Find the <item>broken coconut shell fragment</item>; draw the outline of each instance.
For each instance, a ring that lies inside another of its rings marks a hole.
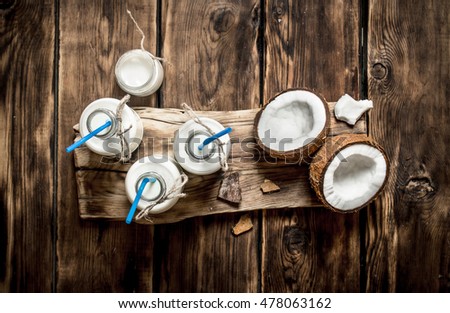
[[[260,188],[264,195],[265,194],[269,194],[271,193],[280,191],[280,187],[274,183],[270,180],[269,179],[265,179],[263,183],[261,184]]]
[[[282,92],[270,100],[258,113],[255,118],[254,127],[255,137],[258,145],[272,157],[289,161],[298,162],[304,161],[310,158],[313,153],[318,150],[323,143],[329,130],[330,116],[328,105],[325,99],[320,94],[308,89],[289,89]]]
[[[249,214],[244,214],[246,215],[241,216],[238,222],[232,229],[232,233],[237,236],[250,230],[253,228],[253,225]]]
[[[318,197],[323,203],[327,207],[334,211],[343,213],[354,212],[358,211],[376,198],[382,190],[386,183],[389,171],[389,163],[385,153],[381,146],[368,136],[359,134],[347,134],[328,138],[323,146],[314,157],[310,167],[310,182]]]
[[[219,189],[218,198],[225,200],[234,204],[239,204],[242,199],[241,190],[239,180],[239,176],[240,176],[239,172],[233,172],[229,173],[226,173],[222,181]]]

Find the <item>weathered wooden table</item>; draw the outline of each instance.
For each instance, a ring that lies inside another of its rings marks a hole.
[[[1,31],[0,141],[3,154],[0,164],[0,291],[73,292],[111,291],[166,292],[309,292],[409,291],[450,292],[449,165],[446,148],[450,143],[449,110],[450,6],[449,1],[393,1],[387,0],[311,1],[164,1],[113,0],[107,1],[55,0],[31,1],[0,1]],[[140,46],[140,36],[125,12],[131,10],[147,36],[145,48],[169,60],[165,65],[165,80],[158,94],[131,101],[134,107],[178,108],[183,101],[203,111],[255,109],[276,93],[289,87],[305,86],[317,89],[331,102],[346,92],[354,97],[374,99],[375,107],[368,115],[368,132],[385,147],[393,167],[387,187],[380,198],[369,207],[355,214],[340,215],[323,208],[294,208],[251,211],[253,229],[237,238],[229,231],[244,212],[191,218],[174,224],[142,225],[80,219],[73,156],[63,149],[73,141],[73,129],[85,105],[98,98],[124,96],[114,80],[114,63],[123,52]]]

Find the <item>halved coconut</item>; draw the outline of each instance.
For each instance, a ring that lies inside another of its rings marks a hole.
[[[270,100],[258,113],[255,118],[255,136],[259,146],[273,157],[287,160],[300,162],[311,156],[323,143],[329,130],[330,116],[328,105],[325,99],[319,94],[307,89],[289,89],[279,94]]]
[[[354,212],[365,206],[377,197],[383,188],[386,182],[389,170],[389,163],[385,153],[381,147],[371,138],[365,135],[348,134],[329,138],[327,139],[324,145],[316,154],[310,166],[310,182],[318,197],[322,201],[326,207],[338,212]]]

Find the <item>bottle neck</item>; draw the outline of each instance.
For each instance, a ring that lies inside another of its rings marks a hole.
[[[148,183],[144,189],[141,198],[146,201],[157,201],[161,199],[165,195],[166,191],[166,181],[161,175],[156,172],[150,171],[152,172],[146,172],[140,175],[136,181],[135,188],[136,194],[142,182],[146,178],[153,179],[153,182]]]
[[[213,156],[217,149],[217,142],[212,142],[201,149],[199,149],[200,144],[202,144],[204,140],[212,135],[208,131],[200,130],[193,130],[190,134],[187,140],[187,143],[185,147],[187,153],[192,159],[200,161],[204,161],[208,160]]]
[[[107,128],[95,136],[101,139],[107,139],[113,136],[117,133],[117,126],[118,128],[117,119],[115,113],[107,109],[101,108],[92,112],[88,117],[86,121],[86,125],[89,132],[91,132],[99,127],[109,120],[111,122],[111,126]]]

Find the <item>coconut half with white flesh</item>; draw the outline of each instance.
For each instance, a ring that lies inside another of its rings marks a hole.
[[[364,207],[378,196],[385,184],[388,176],[389,168],[389,163],[385,153],[381,147],[371,138],[365,135],[347,134],[328,138],[323,146],[314,157],[310,167],[310,182],[318,197],[326,206],[334,211],[345,213],[350,212],[355,212]]]
[[[323,143],[329,130],[330,116],[328,105],[325,99],[319,94],[313,91],[306,89],[289,89],[282,92],[270,100],[258,113],[255,118],[255,134],[256,140],[259,146],[272,157],[298,162],[303,161],[311,156]]]

